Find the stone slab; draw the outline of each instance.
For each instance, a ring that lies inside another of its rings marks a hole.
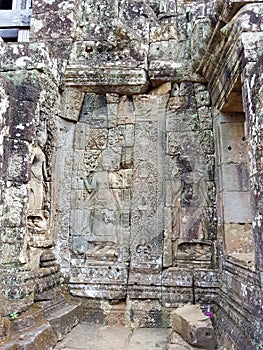
[[[171,340],[171,344],[169,345],[168,350],[196,350],[194,349],[205,350],[203,349],[192,346],[185,341],[178,333],[174,332],[173,332]]]
[[[120,69],[116,68],[100,67],[89,69],[85,66],[72,66],[67,68],[65,76],[65,82],[66,86],[71,87],[78,88],[83,91],[90,92],[94,92],[107,93],[111,92],[124,94],[143,93],[147,90],[148,84],[147,75],[144,69],[126,69],[124,68]]]
[[[129,330],[125,328],[117,327],[107,327],[99,325],[90,325],[83,323],[74,328],[72,332],[65,337],[63,341],[56,346],[55,349],[74,349],[97,350],[112,350],[123,349],[127,343],[130,335]]]
[[[154,349],[163,350],[167,349],[169,334],[169,328],[142,328],[132,331],[127,328],[121,327],[109,327],[98,325],[91,325],[84,323],[74,328],[61,342],[56,345],[55,349],[64,350],[76,350],[74,349],[96,350],[150,350]]]
[[[133,333],[127,349],[130,350],[151,350],[156,349],[163,350],[167,348],[168,339],[169,335],[169,329],[165,328],[155,328],[157,329],[149,328],[140,328],[135,330]]]

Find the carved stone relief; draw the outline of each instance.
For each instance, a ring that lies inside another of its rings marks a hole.
[[[49,180],[47,170],[47,163],[46,156],[43,150],[47,140],[47,133],[43,130],[38,130],[35,143],[32,148],[31,161],[31,176],[29,182],[29,202],[28,215],[27,220],[28,228],[33,230],[39,233],[44,233],[48,230],[49,208],[49,200],[48,196],[50,196]]]
[[[166,113],[166,125],[167,129],[166,146],[166,169],[167,177],[166,182],[165,201],[164,260],[164,266],[168,267],[177,265],[180,254],[179,248],[183,242],[191,242],[191,247],[198,250],[200,246],[198,242],[209,241],[214,235],[215,230],[214,223],[214,212],[213,205],[215,198],[214,182],[210,181],[213,177],[213,148],[209,147],[210,141],[203,136],[204,132],[201,128],[205,130],[210,127],[208,131],[212,133],[210,124],[203,125],[204,118],[209,118],[208,114],[204,114],[204,109],[208,102],[207,96],[205,91],[201,90],[205,98],[199,98],[196,105],[193,95],[194,93],[193,84],[187,83],[188,84],[181,83],[180,85],[174,84],[172,91],[173,96],[169,100]],[[211,259],[211,255],[208,250],[207,255],[199,253],[206,260]],[[202,113],[198,114],[197,105],[202,109]],[[199,124],[199,114],[202,118],[202,125]],[[189,249],[188,260],[191,255]]]
[[[104,95],[86,94],[79,120],[75,127],[74,154],[72,184],[71,223],[72,257],[75,262],[73,267],[72,284],[82,281],[74,277],[79,265],[87,262],[88,266],[82,270],[83,276],[91,276],[89,282],[83,277],[86,282],[85,295],[90,295],[95,289],[95,295],[101,295],[103,288],[105,289],[104,294],[110,298],[122,298],[127,282],[127,262],[129,258],[130,223],[132,170],[133,166],[133,147],[134,143],[133,106],[128,97],[111,94]],[[73,293],[81,294],[80,288],[73,287]],[[103,268],[98,265],[100,261],[104,261]],[[104,288],[105,284],[112,285]]]
[[[100,95],[93,93],[86,93],[79,119],[75,126],[74,153],[72,182],[70,235],[72,260],[72,275],[71,280],[72,292],[77,295],[113,297],[119,299],[127,294],[131,299],[140,298],[162,299],[162,270],[184,265],[206,267],[211,261],[211,238],[214,234],[213,219],[214,186],[212,180],[211,149],[203,147],[209,143],[200,130],[197,107],[195,100],[193,83],[172,84],[154,88],[150,94],[130,97],[114,94]],[[202,120],[209,117],[201,111]],[[210,130],[205,123],[204,130]]]

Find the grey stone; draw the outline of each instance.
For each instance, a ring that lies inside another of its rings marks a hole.
[[[42,323],[37,327],[33,327],[26,331],[16,333],[13,339],[11,338],[7,344],[1,344],[1,349],[6,350],[10,350],[15,348],[19,348],[28,350],[33,348],[44,349],[52,349],[56,343],[57,339],[53,330],[51,326],[47,323]]]
[[[203,314],[199,306],[195,305],[186,305],[180,308],[179,308],[173,312],[173,316],[172,325],[173,330],[179,333],[189,344],[206,349],[214,350],[216,346],[216,341],[213,327],[211,321],[208,317]]]
[[[70,350],[81,349],[89,350],[94,349],[100,350],[113,349],[119,350],[123,349],[132,350],[144,349],[146,350],[159,349],[163,350],[167,348],[169,333],[169,329],[157,329],[143,328],[134,330],[134,332],[130,331],[126,328],[122,327],[110,327],[99,325],[90,325],[83,323],[76,327],[70,334],[66,336],[62,342],[56,345],[55,349],[66,349]]]
[[[259,2],[220,1],[126,0],[70,0],[34,1],[32,12],[29,0],[12,2],[16,9],[0,9],[0,46],[0,267],[1,271],[0,292],[1,307],[0,338],[12,337],[16,323],[8,318],[18,316],[18,324],[30,322],[24,312],[34,310],[36,300],[44,311],[52,299],[54,308],[63,315],[54,318],[61,338],[78,321],[74,310],[64,310],[65,305],[56,298],[57,285],[64,284],[75,298],[82,297],[88,319],[119,325],[127,324],[151,327],[168,325],[170,310],[189,303],[212,304],[216,314],[220,346],[227,348],[248,349],[261,346],[260,324],[262,299],[258,279],[263,270],[262,205],[263,192],[262,181],[262,52],[263,5]],[[163,345],[142,343],[139,330],[136,336],[142,347]],[[10,42],[6,34],[19,35]],[[42,343],[37,346],[41,350],[51,345]],[[2,0],[0,7],[7,6]]]
[[[198,348],[194,346],[191,345],[184,340],[178,333],[174,332],[173,331],[171,339],[171,343],[168,347],[168,350],[193,350],[200,349],[198,346]],[[206,348],[204,348],[200,350],[204,350]]]

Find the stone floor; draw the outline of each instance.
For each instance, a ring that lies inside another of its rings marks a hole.
[[[141,328],[130,331],[129,329],[120,327],[112,327],[97,325],[93,325],[82,323],[76,327],[60,342],[56,345],[55,349],[64,350],[139,350],[152,350],[156,349],[161,350],[165,350],[168,348],[169,334],[170,329],[158,328]]]

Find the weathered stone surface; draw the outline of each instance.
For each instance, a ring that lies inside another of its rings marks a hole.
[[[0,39],[0,254],[0,266],[3,277],[0,282],[1,316],[5,317],[0,326],[0,338],[12,332],[5,323],[11,313],[26,311],[34,302],[54,299],[54,308],[63,306],[55,297],[57,286],[63,281],[75,297],[83,297],[91,311],[89,318],[119,325],[124,323],[124,313],[130,324],[141,326],[156,326],[168,324],[170,310],[188,303],[212,304],[222,347],[261,348],[259,331],[261,325],[260,310],[263,278],[262,229],[262,4],[258,2],[189,1],[153,0],[106,0],[60,1],[36,0],[33,5],[29,42],[21,42],[30,30],[19,28],[18,42]],[[17,7],[30,7],[30,1],[15,1]],[[16,23],[10,23],[11,33],[18,32]],[[8,11],[13,22],[13,9]],[[29,21],[27,17],[18,21]]]
[[[162,327],[163,323],[162,316],[162,308],[159,302],[155,300],[147,299],[149,300],[131,300],[127,302],[127,314],[128,325],[133,328],[148,327],[153,328],[158,327]]]
[[[198,347],[202,347],[206,349],[215,349],[216,343],[214,331],[212,324],[210,319],[202,313],[200,307],[196,305],[186,305],[181,308],[179,308],[173,312],[172,318],[172,324],[173,330],[177,332],[190,344]]]
[[[15,348],[18,349],[26,349],[28,350],[33,348],[44,349],[48,349],[53,348],[57,340],[55,335],[51,327],[48,323],[43,323],[38,325],[38,327],[33,327],[26,332],[21,333],[17,332],[14,339],[10,338],[8,343],[4,344],[4,343],[0,344],[1,345],[1,349],[6,350],[11,350]]]
[[[168,347],[168,350],[194,350],[198,349],[197,347],[193,346],[192,346],[183,339],[178,333],[174,332],[173,331],[171,339],[171,343]],[[200,350],[204,350],[204,347],[203,349]]]
[[[139,329],[135,329],[135,330],[129,343],[127,349],[132,350],[141,350],[139,349],[151,350],[155,348],[158,349],[166,349],[168,341],[169,334],[168,333],[168,329],[162,328],[157,329],[145,328],[141,328]]]
[[[71,333],[60,343],[56,345],[55,349],[76,349],[76,347],[80,349],[86,349],[87,345],[94,349],[98,350],[107,349],[120,349],[126,346],[128,341],[129,333],[129,329],[122,327],[112,327],[108,328],[96,325],[88,325],[84,323],[77,326],[74,330],[72,334]]]
[[[83,323],[75,328],[64,340],[56,345],[55,349],[63,349],[72,350],[77,348],[80,349],[87,349],[87,346],[95,350],[119,350],[123,349],[132,350],[137,350],[142,349],[147,350],[158,349],[163,350],[167,349],[167,345],[169,336],[169,330],[163,328],[159,329],[143,328],[129,331],[127,328],[121,327],[107,327],[99,325],[91,325]]]
[[[58,341],[63,339],[66,335],[66,334],[70,332],[72,328],[76,326],[79,322],[80,321],[79,316],[81,314],[80,309],[81,309],[81,305],[80,303],[77,305],[67,305],[57,311],[52,313],[48,318],[49,323],[52,327]]]
[[[225,247],[226,251],[228,254],[237,253],[248,253],[253,252],[254,248],[253,246],[253,242],[251,234],[252,230],[251,224],[229,224],[225,225]]]

